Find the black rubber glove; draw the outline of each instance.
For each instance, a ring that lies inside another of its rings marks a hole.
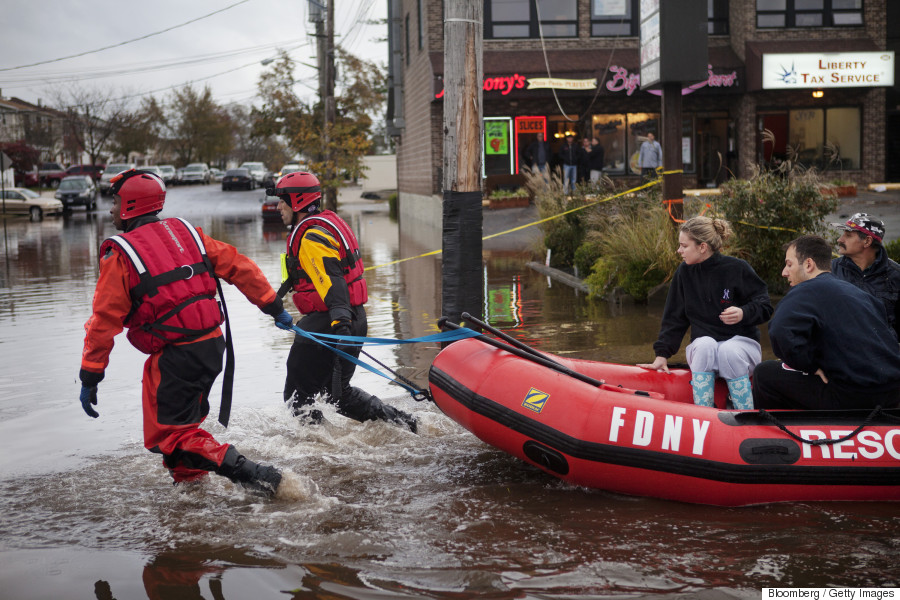
[[[95,386],[90,387],[83,384],[80,395],[80,401],[85,413],[92,418],[99,418],[99,413],[94,410],[91,405],[97,405],[98,402],[97,397],[97,387]]]
[[[352,335],[349,323],[343,322],[344,321],[336,323],[332,328],[332,334],[340,336],[352,337]],[[351,345],[346,345],[336,342],[336,349],[351,355],[355,347]]]

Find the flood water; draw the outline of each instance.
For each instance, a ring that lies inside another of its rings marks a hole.
[[[379,376],[358,370],[354,383],[420,418],[419,436],[385,423],[357,424],[323,407],[328,423],[306,427],[292,417],[281,401],[283,366],[292,339],[228,285],[224,286],[236,348],[235,404],[227,430],[215,421],[220,388],[215,384],[207,429],[253,459],[282,467],[292,473],[293,499],[264,502],[218,477],[189,488],[173,487],[159,457],[142,449],[140,381],[144,357],[120,335],[99,393],[99,420],[85,416],[78,401],[80,352],[96,279],[99,242],[114,233],[105,198],[93,215],[78,208],[68,216],[35,222],[14,218],[5,222],[0,257],[0,515],[0,597],[14,599],[83,598],[111,599],[424,598],[758,598],[762,587],[829,586],[899,586],[900,519],[896,504],[803,503],[731,509],[690,505],[575,488],[483,444],[428,403],[418,403]],[[525,267],[526,253],[502,244],[485,244],[485,312],[492,323],[549,352],[631,364],[650,360],[662,306],[616,306],[589,300]],[[440,257],[391,262],[439,248],[440,236],[415,230],[401,233],[382,202],[359,201],[343,212],[359,235],[366,265],[384,265],[369,271],[371,336],[409,338],[433,332],[440,308]],[[210,187],[171,189],[164,216],[182,216],[255,259],[277,288],[285,230],[259,219],[259,192],[222,192]],[[424,387],[435,346],[378,346],[367,350],[376,358]]]

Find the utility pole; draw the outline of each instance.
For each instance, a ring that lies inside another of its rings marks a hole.
[[[444,54],[443,179],[442,294],[442,314],[455,323],[460,323],[462,311],[481,318],[483,311],[482,225],[482,162],[483,0],[446,0],[444,21],[445,35]]]
[[[319,97],[322,104],[324,119],[322,153],[325,166],[320,178],[332,182],[335,177],[334,156],[331,141],[335,118],[335,100],[334,96],[335,80],[334,23],[334,0],[308,0],[309,12],[309,20],[315,23],[317,47],[317,63],[319,75]],[[323,185],[324,208],[333,211],[337,210],[337,190],[333,184]]]
[[[335,61],[334,38],[334,10],[335,0],[326,0],[327,4],[325,54],[325,93],[324,100],[325,122],[325,147],[326,177],[333,182],[337,179],[337,173],[334,162],[334,153],[332,145],[332,138],[335,119]],[[337,211],[337,183],[332,183],[325,188],[325,210]]]

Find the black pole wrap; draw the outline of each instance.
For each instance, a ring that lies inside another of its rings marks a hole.
[[[480,317],[483,313],[482,212],[483,193],[479,190],[474,192],[458,192],[445,190],[443,194],[442,284],[442,313],[455,323],[461,323],[461,313],[466,312]]]

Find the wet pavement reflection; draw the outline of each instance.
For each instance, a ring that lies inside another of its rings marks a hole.
[[[61,218],[4,221],[0,280],[0,438],[3,447],[0,595],[11,598],[383,598],[388,597],[469,598],[673,597],[678,594],[758,598],[760,587],[900,585],[894,562],[900,538],[900,522],[895,505],[810,503],[727,509],[627,497],[571,487],[480,442],[427,403],[416,403],[404,391],[376,375],[359,370],[354,383],[421,419],[419,436],[385,423],[356,424],[323,407],[328,424],[304,427],[281,403],[284,363],[292,339],[228,285],[225,291],[236,348],[235,404],[228,430],[209,419],[206,426],[217,438],[295,474],[299,500],[264,503],[217,477],[196,486],[174,488],[158,458],[141,448],[140,380],[143,357],[120,336],[99,393],[99,420],[85,417],[78,402],[78,371],[84,324],[90,313],[100,242],[113,233],[106,198],[94,214],[78,209]],[[490,322],[525,342],[554,353],[627,364],[649,360],[662,311],[661,304],[617,306],[591,300],[526,268],[528,247],[485,246],[484,313]],[[341,211],[359,235],[366,265],[385,265],[368,272],[370,336],[408,338],[434,332],[440,309],[440,256],[393,262],[438,248],[440,235],[397,227],[384,204],[348,197]],[[228,192],[208,187],[171,189],[164,216],[181,216],[254,258],[277,288],[286,229],[260,220],[260,192]],[[377,359],[424,387],[437,347],[417,344],[371,348]],[[499,211],[487,217],[498,230],[523,214]],[[218,382],[211,401],[218,406]]]

